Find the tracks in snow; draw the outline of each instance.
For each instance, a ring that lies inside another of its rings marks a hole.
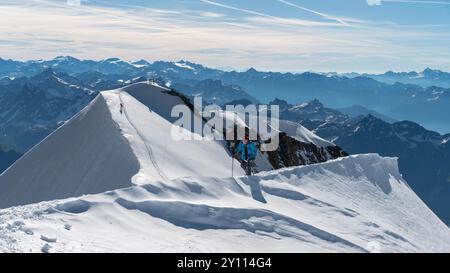
[[[151,147],[147,142],[145,136],[139,131],[137,126],[134,124],[127,111],[127,109],[124,102],[122,98],[122,92],[120,89],[118,93],[119,94],[119,98],[120,102],[123,106],[123,111],[127,120],[136,132],[146,147],[147,153],[152,164],[158,173],[158,174],[162,179],[166,181],[170,180],[167,176],[162,170],[155,159],[153,151]]]

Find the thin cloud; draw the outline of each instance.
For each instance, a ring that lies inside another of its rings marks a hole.
[[[244,20],[255,23],[262,24],[262,23],[272,25],[276,24],[278,25],[282,25],[282,27],[289,26],[296,27],[300,26],[307,27],[340,27],[343,25],[339,23],[326,22],[322,22],[306,20],[291,18],[278,18],[280,17],[274,18],[266,17],[250,16],[252,17],[248,17],[244,18]]]
[[[204,17],[211,18],[221,18],[225,16],[226,15],[218,13],[210,12],[201,12],[200,15]]]
[[[344,25],[347,25],[347,21],[346,23],[345,20],[343,20],[337,17],[331,16],[321,12],[313,10],[285,0],[277,0],[280,2],[286,5],[312,13],[320,16],[326,19],[333,20],[338,22]]]
[[[227,9],[241,12],[252,15],[255,15],[262,18],[266,18],[266,20],[262,20],[260,21],[268,22],[274,24],[278,24],[296,26],[339,26],[336,24],[328,23],[309,20],[304,20],[292,18],[286,18],[275,16],[268,14],[252,10],[241,8],[220,3],[208,0],[199,0],[207,4],[220,7]],[[338,25],[342,25],[341,21]]]
[[[236,7],[220,3],[208,0],[200,0],[200,1],[210,5],[221,7],[227,9],[241,12],[253,15],[275,19],[279,18],[278,17],[266,14],[252,10],[241,8]]]

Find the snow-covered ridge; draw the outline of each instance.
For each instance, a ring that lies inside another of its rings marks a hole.
[[[100,194],[11,208],[0,211],[0,251],[55,251],[77,252],[81,251],[136,252],[188,252],[193,251],[248,252],[366,252],[370,251],[393,252],[444,252],[450,250],[450,236],[448,228],[427,208],[402,179],[398,171],[396,159],[371,154],[353,156],[315,165],[296,167],[262,173],[252,177],[225,178],[201,177],[188,177],[165,181],[155,181],[148,184],[110,191]]]
[[[172,106],[184,103],[179,97],[164,93],[169,90],[154,83],[136,83],[122,89],[103,92],[82,111],[33,148],[0,176],[0,208],[102,192],[115,189],[162,179],[165,180],[201,174],[207,176],[226,177],[231,175],[230,167],[231,158],[222,144],[214,141],[176,141],[170,136],[173,119],[170,115]],[[242,170],[236,168],[235,175],[243,174]],[[194,134],[185,129],[184,134]],[[121,102],[123,106],[122,114],[120,110]]]
[[[320,147],[326,147],[335,146],[335,144],[324,139],[318,136],[307,129],[300,124],[299,123],[285,120],[280,120],[279,127],[280,125],[280,131],[285,132],[289,136],[299,141],[307,143],[312,143]]]

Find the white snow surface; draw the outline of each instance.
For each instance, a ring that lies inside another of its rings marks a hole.
[[[195,69],[189,65],[183,62],[175,62],[174,65],[178,67],[187,69],[195,71]]]
[[[279,127],[280,131],[285,132],[289,136],[299,141],[308,143],[312,143],[320,147],[326,147],[335,146],[335,144],[324,139],[318,136],[309,130],[304,127],[299,123],[285,120],[279,120]]]
[[[181,103],[181,99],[166,93],[166,89],[155,84],[139,83],[122,89],[103,92],[86,108],[35,147],[0,176],[0,229],[0,252],[303,252],[450,252],[450,231],[415,194],[400,175],[396,158],[383,158],[376,154],[356,155],[319,164],[287,168],[246,177],[235,161],[234,174],[231,178],[231,158],[222,143],[203,139],[194,141],[175,141],[170,136],[173,119],[169,114],[173,105]],[[120,114],[120,102],[125,110]]]
[[[399,174],[396,158],[383,158],[374,154],[353,156],[315,165],[296,167],[262,173],[249,177],[228,178],[200,177],[187,177],[164,181],[154,181],[147,184],[109,191],[104,193],[10,208],[0,211],[0,251],[11,252],[187,252],[404,252],[450,252],[450,231],[424,204],[413,192]]]

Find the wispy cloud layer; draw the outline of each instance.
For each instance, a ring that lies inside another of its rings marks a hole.
[[[326,19],[334,20],[342,24],[347,25],[347,22],[344,20],[340,18],[332,16],[329,15],[321,12],[310,9],[299,5],[285,0],[277,0],[280,2],[289,6],[318,15]]]
[[[125,59],[174,60],[187,59],[215,67],[234,67],[240,69],[252,67],[265,70],[301,71],[306,70],[371,71],[419,69],[426,65],[450,70],[450,51],[445,45],[449,43],[448,26],[434,27],[407,27],[391,22],[372,22],[362,18],[353,18],[347,14],[336,16],[329,12],[298,5],[295,1],[275,0],[271,2],[278,8],[288,9],[290,16],[271,11],[270,7],[249,6],[249,2],[214,0],[183,1],[169,0],[169,4],[137,6],[117,1],[102,2],[94,0],[81,1],[79,5],[59,0],[21,0],[13,2],[0,0],[0,58],[30,59],[51,58],[61,54],[85,58],[100,59],[113,56]],[[310,15],[302,18],[304,13]]]

